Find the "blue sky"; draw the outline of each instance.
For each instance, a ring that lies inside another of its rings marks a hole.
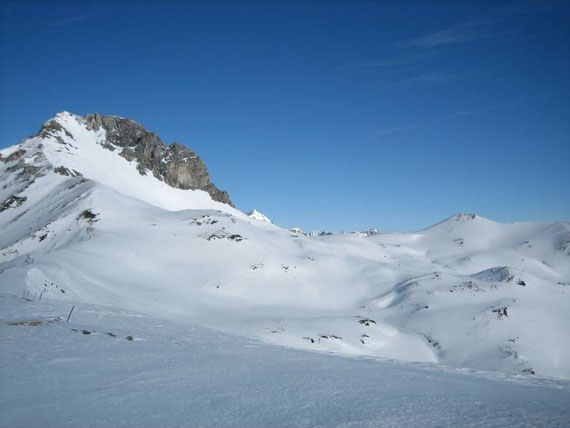
[[[97,112],[134,118],[168,142],[179,141],[194,149],[205,161],[217,186],[227,190],[239,209],[258,208],[282,226],[344,231],[374,227],[388,231],[417,230],[458,212],[473,212],[498,221],[570,220],[570,4],[562,1],[472,2],[342,2],[338,1],[244,2],[5,2],[1,3],[0,74],[0,147],[8,146],[37,131],[41,123],[63,109],[79,114]]]

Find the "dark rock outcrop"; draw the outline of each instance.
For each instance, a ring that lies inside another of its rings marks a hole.
[[[121,148],[120,155],[129,161],[136,160],[138,164],[138,170],[143,175],[149,173],[173,187],[183,189],[203,190],[209,193],[213,200],[232,205],[228,193],[217,188],[210,180],[210,175],[205,165],[196,153],[179,143],[165,144],[155,133],[147,131],[142,125],[127,118],[101,115],[96,113],[84,116],[85,123],[89,129],[98,130],[102,128],[106,131],[106,144]]]
[[[1,204],[0,205],[0,213],[10,208],[16,208],[22,205],[27,199],[27,198],[28,197],[24,196],[13,195],[9,197]]]
[[[15,151],[5,158],[0,158],[3,161],[7,163],[12,162],[13,162],[20,159],[26,152],[26,150],[22,149],[20,149]]]

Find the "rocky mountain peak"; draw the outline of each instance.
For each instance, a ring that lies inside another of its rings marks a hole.
[[[102,128],[105,132],[106,140],[102,146],[110,150],[120,150],[119,155],[130,161],[136,160],[138,164],[137,169],[142,175],[151,174],[173,187],[182,189],[203,190],[209,193],[213,200],[233,206],[228,193],[217,188],[210,180],[210,175],[204,163],[194,151],[177,142],[167,145],[153,132],[147,131],[144,126],[130,119],[126,118],[95,113],[86,115],[81,118],[89,130],[98,131]]]
[[[64,138],[68,137],[73,140],[73,134],[65,127],[66,121],[71,117],[89,131],[103,131],[104,140],[97,143],[104,148],[113,151],[129,161],[137,161],[137,169],[141,175],[151,174],[172,187],[180,189],[202,190],[208,192],[213,200],[233,206],[228,193],[217,188],[210,180],[210,174],[204,163],[196,153],[187,147],[180,143],[165,144],[154,132],[147,131],[144,126],[134,120],[122,117],[103,115],[96,113],[83,116],[76,116],[70,113],[63,112],[44,123],[36,137],[49,138],[65,146]]]

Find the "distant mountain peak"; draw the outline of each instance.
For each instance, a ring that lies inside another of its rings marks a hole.
[[[449,220],[464,221],[469,221],[474,220],[478,217],[476,214],[470,213],[457,213],[451,217],[450,218]]]
[[[255,209],[254,209],[247,213],[248,217],[249,217],[256,220],[265,222],[272,223],[272,222],[266,215]]]
[[[447,228],[455,228],[459,226],[475,225],[490,224],[496,223],[486,218],[480,216],[472,213],[457,213],[441,221],[421,230],[422,231],[444,227]]]

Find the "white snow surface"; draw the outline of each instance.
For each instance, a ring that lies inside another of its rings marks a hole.
[[[357,358],[282,348],[200,327],[193,327],[142,314],[88,304],[77,304],[69,322],[65,322],[70,309],[69,302],[52,299],[31,301],[0,294],[0,373],[2,397],[0,404],[0,427],[89,426],[96,427],[119,426],[169,427],[188,426],[284,427],[298,426],[349,427],[534,426],[567,426],[570,421],[570,381],[533,376],[508,375],[419,363],[405,363],[375,358]]]
[[[35,425],[45,418],[47,425],[121,424],[178,425],[193,411],[196,425],[286,425],[288,415],[292,425],[400,425],[456,425],[466,421],[469,410],[486,426],[516,421],[540,425],[568,423],[568,384],[532,375],[570,379],[570,340],[566,329],[570,318],[570,222],[501,224],[475,215],[459,214],[417,233],[328,235],[311,237],[251,218],[230,206],[213,201],[206,192],[175,189],[149,175],[141,176],[135,166],[104,146],[104,134],[88,131],[81,118],[64,112],[54,118],[65,128],[57,136],[35,137],[0,152],[0,299],[5,319],[47,320],[76,304],[75,328],[60,321],[37,326],[1,324],[2,390],[6,398],[0,408],[1,423],[6,426]],[[128,343],[106,335],[83,335],[68,328],[110,331],[115,328],[138,339]],[[21,164],[42,170],[33,182],[22,179]],[[81,174],[74,177],[59,175],[53,169],[61,166]],[[149,404],[148,410],[134,418],[136,401]],[[69,403],[69,411],[56,414],[51,403]],[[42,412],[26,412],[35,401],[44,403]],[[5,159],[23,149],[25,153],[17,161]],[[270,401],[274,405],[265,412],[257,411]],[[521,404],[532,396],[534,404],[526,408]],[[160,417],[176,407],[171,419]],[[187,396],[194,403],[182,411]],[[480,375],[472,370],[501,373]],[[71,382],[79,376],[86,384]]]

